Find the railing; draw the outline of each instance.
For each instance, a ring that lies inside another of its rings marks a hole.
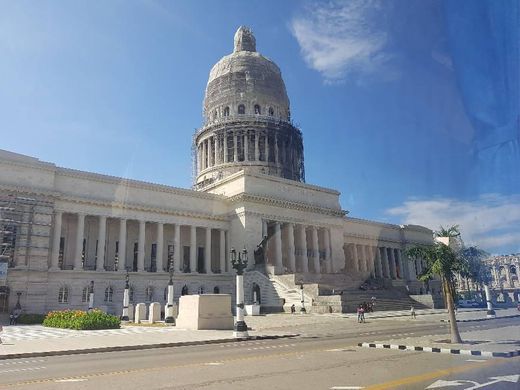
[[[203,127],[197,130],[195,134],[195,138],[207,128],[205,127],[216,125],[228,123],[233,122],[266,122],[271,124],[288,125],[294,127],[298,129],[299,125],[290,120],[286,120],[281,118],[267,115],[263,115],[237,114],[237,115],[218,117],[218,118],[205,121]]]

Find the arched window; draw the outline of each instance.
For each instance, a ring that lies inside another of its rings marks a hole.
[[[271,106],[268,111],[269,115],[270,116],[274,116],[274,110]]]
[[[200,295],[204,294],[204,287],[202,286],[200,286],[198,290],[198,294]]]
[[[89,287],[87,286],[83,288],[82,293],[82,302],[84,303],[88,302],[89,298]]]
[[[214,112],[214,119],[217,119],[218,115],[218,111],[216,109]]]
[[[238,114],[245,114],[245,106],[242,104],[241,103],[238,107]]]
[[[58,303],[68,303],[68,299],[69,293],[68,287],[64,286],[63,286],[59,288],[58,297]]]
[[[230,113],[229,107],[225,107],[223,113],[223,114],[225,117],[229,116],[229,111]]]
[[[105,294],[104,301],[107,302],[112,302],[113,298],[113,288],[110,286],[108,286],[105,290]]]
[[[186,284],[182,287],[181,294],[182,296],[187,295],[188,295],[188,288]]]
[[[510,272],[512,275],[516,275],[517,274],[516,269],[517,268],[513,265],[511,265],[510,268]]]
[[[152,286],[148,286],[145,291],[145,301],[148,302],[152,302],[154,293],[153,288]]]
[[[254,110],[255,114],[260,115],[261,115],[261,109],[259,105],[257,103],[254,107]]]
[[[215,286],[213,290],[213,293],[216,294],[220,294],[220,290],[218,286]]]

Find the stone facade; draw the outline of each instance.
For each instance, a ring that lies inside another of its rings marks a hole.
[[[350,218],[339,203],[339,191],[303,183],[303,146],[301,132],[290,123],[289,103],[278,66],[256,52],[255,40],[250,30],[241,27],[235,37],[235,52],[224,58],[212,69],[205,99],[205,124],[195,135],[197,178],[194,191],[63,168],[34,158],[0,150],[0,197],[3,227],[1,239],[10,250],[3,257],[9,265],[0,300],[0,310],[11,310],[19,300],[24,311],[36,313],[65,308],[88,308],[88,285],[94,280],[94,306],[121,315],[126,270],[130,271],[131,303],[148,302],[165,303],[169,267],[173,266],[175,302],[184,293],[226,293],[234,296],[234,275],[228,255],[231,248],[246,248],[249,254],[249,266],[244,276],[246,304],[252,303],[254,294],[264,307],[282,306],[289,299],[277,287],[300,281],[310,285],[306,293],[311,301],[328,288],[333,291],[357,289],[367,280],[377,281],[387,288],[400,288],[418,294],[428,290],[416,277],[422,266],[421,261],[410,262],[403,254],[409,245],[432,244],[432,231],[419,226],[401,226]],[[255,83],[249,88],[249,79],[262,76],[267,84]],[[239,113],[238,108],[242,103],[247,113]],[[227,106],[230,119],[222,117]],[[261,112],[254,112],[256,103]]]

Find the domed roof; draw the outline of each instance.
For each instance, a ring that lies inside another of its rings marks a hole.
[[[238,116],[242,105],[242,114],[255,114],[268,115],[285,120],[290,120],[289,101],[280,70],[276,64],[256,51],[256,40],[252,32],[248,27],[241,26],[237,31],[234,37],[234,49],[233,53],[224,57],[214,65],[210,72],[204,102],[204,115],[207,122],[224,116]]]

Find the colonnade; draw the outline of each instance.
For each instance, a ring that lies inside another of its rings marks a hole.
[[[259,161],[283,164],[288,158],[287,154],[290,151],[282,146],[283,142],[276,132],[265,130],[261,131],[255,130],[244,130],[228,130],[219,133],[215,133],[200,140],[197,146],[197,173],[201,171],[220,164],[246,161]]]
[[[226,230],[195,226],[151,221],[88,215],[81,213],[64,213],[57,210],[54,215],[54,228],[52,240],[51,265],[52,270],[62,269],[108,271],[117,271],[124,272],[128,269],[135,272],[167,272],[172,262],[175,272],[192,273],[223,273],[231,269],[226,264],[226,248],[228,244],[228,235]],[[85,232],[85,221],[87,217],[91,219],[97,220],[97,235],[88,239],[95,239],[95,243],[89,244]],[[73,240],[68,239],[69,234],[63,227],[64,214],[74,221],[75,236]],[[133,257],[127,253],[132,247],[127,240],[131,239],[127,229],[131,224],[138,226],[137,240],[133,242]],[[112,224],[118,224],[118,233],[108,238],[107,228],[108,218]],[[74,242],[72,255],[67,256],[65,252],[66,240]],[[181,228],[188,236],[181,240]],[[88,264],[88,258],[95,258],[95,264]],[[212,261],[212,254],[217,258]],[[198,233],[202,235],[197,239]]]
[[[514,272],[516,272],[517,280],[516,278],[516,283],[519,287],[520,285],[518,281],[518,274],[519,264],[497,264],[490,267],[491,275],[493,280],[492,283],[495,287],[501,288],[502,287],[511,288],[515,288],[515,281],[513,280],[513,276],[511,271],[511,267],[514,267]],[[502,276],[506,277],[504,282]]]
[[[402,279],[407,280],[413,280],[422,272],[423,264],[421,260],[409,261],[404,254],[402,249],[391,247],[383,247],[350,243],[345,244],[346,272],[350,270],[357,272],[368,272],[372,278]]]
[[[324,272],[328,273],[333,272],[331,253],[330,233],[328,228],[281,222],[264,220],[262,228],[263,234],[269,236],[267,251],[267,260],[269,264],[274,266],[280,271],[287,273],[294,273],[298,272],[305,273],[311,272],[317,274]]]

